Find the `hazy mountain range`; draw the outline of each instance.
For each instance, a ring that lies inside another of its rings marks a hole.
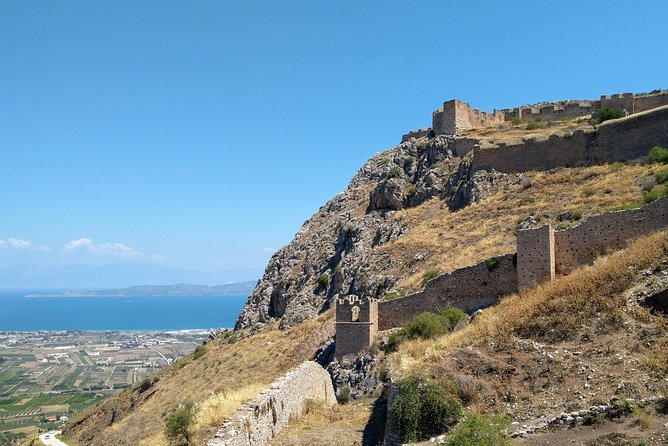
[[[72,290],[59,293],[37,293],[29,294],[25,297],[101,297],[154,296],[232,296],[249,295],[255,286],[255,281],[244,282],[213,286],[196,285],[184,283],[172,285],[144,285],[128,287],[123,289],[115,290]]]
[[[194,283],[211,286],[225,284],[255,281],[262,275],[262,268],[244,268],[213,271],[188,270],[154,265],[127,263],[115,263],[100,266],[83,265],[24,264],[6,268],[0,268],[0,289],[40,289],[44,290],[55,289],[88,289],[92,290],[119,289],[130,287],[137,284],[152,285],[168,285],[178,283]]]

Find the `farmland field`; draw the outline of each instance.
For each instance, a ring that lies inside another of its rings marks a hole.
[[[177,359],[190,353],[209,335],[206,331],[190,331],[172,332],[82,332],[78,331],[15,333],[0,333],[0,446],[10,446],[26,435],[58,428],[73,414],[99,402],[127,387],[134,385]]]

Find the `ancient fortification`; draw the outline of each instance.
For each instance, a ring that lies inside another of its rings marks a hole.
[[[290,423],[290,418],[299,417],[302,413],[308,400],[316,400],[323,401],[328,405],[336,404],[336,398],[329,373],[317,363],[309,361],[304,363],[272,384],[270,388],[262,392],[258,397],[243,405],[236,413],[224,423],[213,439],[207,442],[206,446],[249,446],[265,444]]]
[[[370,347],[377,332],[400,326],[421,312],[438,310],[450,307],[457,307],[469,313],[496,303],[503,296],[522,291],[570,272],[579,267],[589,264],[599,256],[623,248],[630,240],[668,226],[668,197],[663,197],[639,209],[610,212],[591,217],[575,227],[558,232],[549,226],[517,232],[517,252],[489,259],[476,265],[456,270],[430,280],[422,291],[400,298],[384,301],[354,296],[348,296],[337,301],[336,342],[336,357],[358,353]]]
[[[431,128],[415,130],[403,135],[402,141],[427,136],[446,135],[457,136],[463,131],[475,128],[487,127],[515,119],[526,120],[557,120],[574,118],[591,115],[595,116],[597,112],[603,108],[620,109],[628,115],[632,115],[663,106],[668,105],[668,90],[655,90],[648,94],[636,94],[630,93],[607,95],[603,95],[597,100],[570,100],[548,103],[547,102],[508,109],[495,110],[491,113],[472,108],[469,104],[456,99],[444,102],[443,107],[433,112]]]

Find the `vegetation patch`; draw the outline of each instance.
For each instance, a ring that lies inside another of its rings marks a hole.
[[[409,339],[427,339],[442,335],[451,331],[459,324],[459,322],[467,317],[466,313],[457,308],[449,308],[439,311],[438,313],[424,312],[416,316],[408,322],[399,330],[392,334],[388,339],[387,346],[389,350],[396,350],[400,343]]]
[[[165,435],[169,440],[171,445],[178,446],[189,446],[192,437],[191,428],[195,416],[194,405],[189,402],[182,405],[179,409],[167,416],[165,423]]]
[[[618,108],[614,108],[602,107],[598,112],[596,116],[596,122],[599,124],[608,120],[617,119],[621,118],[625,116],[624,110]]]
[[[487,415],[471,414],[456,426],[446,440],[444,444],[447,446],[509,446],[512,444],[505,432],[509,425],[509,420],[504,417],[496,415]]]
[[[668,163],[668,149],[664,148],[660,146],[655,146],[648,152],[648,159],[649,163],[664,164]]]
[[[399,392],[392,402],[391,410],[392,414],[392,420],[402,436],[404,442],[413,442],[448,431],[461,418],[462,410],[460,402],[452,394],[447,391],[445,386],[437,381],[421,377],[410,377],[398,383]]]

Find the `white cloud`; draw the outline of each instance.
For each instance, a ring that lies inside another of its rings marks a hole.
[[[146,254],[130,246],[118,242],[108,243],[94,243],[91,239],[83,237],[79,239],[70,241],[65,244],[64,248],[71,251],[81,250],[85,250],[92,253],[120,257],[147,257],[159,261],[165,260],[163,256],[156,254]]]
[[[93,243],[91,239],[85,238],[81,238],[79,239],[70,241],[64,245],[64,248],[68,250],[75,250],[81,248],[85,248],[92,247]]]
[[[31,247],[33,243],[29,240],[20,239],[16,238],[8,238],[7,243],[12,247],[18,249],[27,249]]]

